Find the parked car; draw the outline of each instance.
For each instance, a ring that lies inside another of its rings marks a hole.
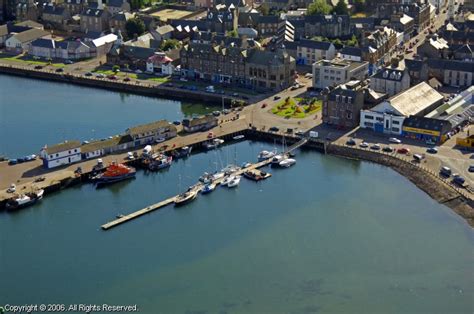
[[[9,159],[8,164],[9,165],[14,165],[18,164],[18,160],[16,159]]]
[[[453,183],[454,183],[460,186],[464,186],[465,182],[465,180],[462,176],[458,175],[453,175],[453,181],[452,179]]]
[[[129,77],[125,77],[123,80],[123,81],[128,82],[131,80]]]
[[[361,142],[359,145],[359,147],[364,148],[368,148],[369,146],[370,145],[366,142]]]
[[[474,165],[470,165],[468,169],[469,172],[474,172]]]
[[[356,141],[354,139],[350,139],[346,141],[346,145],[352,146],[356,145]]]
[[[426,150],[426,151],[431,154],[436,154],[438,152],[437,148],[433,147],[431,147]]]
[[[138,69],[134,72],[137,74],[141,74],[144,72]]]
[[[71,60],[65,60],[65,62],[63,63],[68,64],[73,64],[73,61]]]
[[[390,137],[392,138],[389,138],[389,142],[399,144],[403,142],[399,139],[394,137]]]
[[[84,75],[88,77],[92,76],[93,74],[90,72],[86,72]]]
[[[370,149],[375,150],[380,150],[381,148],[379,144],[373,144],[370,148]]]
[[[262,109],[267,107],[267,104],[265,103],[264,102],[261,106]]]
[[[42,67],[44,66],[39,65],[37,65],[33,68],[37,70],[44,68]]]
[[[100,73],[95,76],[98,78],[105,78],[105,75]]]
[[[55,72],[60,73],[64,72],[64,69],[63,68],[59,68],[55,70]]]
[[[419,162],[421,162],[424,158],[424,156],[419,154],[414,154],[413,157],[414,161]]]
[[[300,137],[304,136],[305,132],[303,131],[297,131],[296,130],[295,135]]]
[[[209,132],[207,136],[207,138],[212,139],[214,137],[214,133],[213,132]]]
[[[411,151],[407,148],[403,147],[401,148],[400,148],[396,151],[400,154],[407,154]]]
[[[274,100],[276,101],[277,100],[281,99],[281,97],[277,95],[275,95],[273,99]]]
[[[38,157],[34,154],[30,155],[28,155],[23,158],[25,162],[28,161],[32,161],[36,159]]]
[[[232,111],[229,109],[223,109],[222,112],[224,114],[228,114]]]
[[[15,184],[11,184],[10,187],[5,191],[8,193],[12,193],[16,192],[16,186]]]
[[[275,126],[271,127],[269,129],[270,132],[278,132],[279,130],[279,128]]]
[[[394,151],[394,150],[393,148],[389,146],[385,146],[382,150],[385,152],[389,152],[390,153]]]
[[[117,76],[115,75],[110,75],[106,77],[111,80],[116,80],[117,78]]]
[[[179,125],[181,124],[181,121],[175,120],[177,121],[173,121],[173,124],[178,126]]]
[[[158,138],[154,141],[156,141],[156,143],[161,143],[165,141],[167,139],[163,138]]]

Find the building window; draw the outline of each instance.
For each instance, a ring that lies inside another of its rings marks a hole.
[[[56,157],[59,157],[59,154],[57,152]]]
[[[392,123],[394,125],[398,125],[401,123],[397,120],[393,120]]]
[[[375,119],[374,118],[373,116],[369,115],[365,115],[365,118],[371,120]]]
[[[366,122],[363,124],[367,127],[372,127],[375,125],[371,122]]]

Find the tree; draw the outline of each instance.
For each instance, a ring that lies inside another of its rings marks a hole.
[[[120,66],[119,65],[115,65],[112,67],[112,71],[115,73],[116,73],[120,70]]]
[[[345,1],[346,0],[339,0],[334,8],[333,7],[332,13],[339,15],[345,15],[349,14],[349,12],[347,4]]]
[[[228,31],[227,34],[228,37],[232,37],[237,38],[238,36],[238,34],[236,30],[230,30],[232,31]]]
[[[269,15],[270,9],[267,3],[263,3],[263,5],[262,3],[258,9],[259,12],[263,15]]]
[[[314,0],[314,2],[309,5],[308,8],[307,14],[310,15],[329,14],[331,13],[331,7],[327,2],[326,0]]]
[[[127,34],[128,37],[131,38],[142,35],[145,31],[145,25],[143,21],[138,17],[137,17],[130,19],[126,22],[125,26]]]
[[[364,12],[366,8],[366,1],[364,0],[354,0],[354,7],[356,12]]]
[[[175,49],[181,47],[181,42],[175,39],[170,39],[162,41],[161,46],[160,44],[160,49],[164,51],[166,51],[171,49]]]

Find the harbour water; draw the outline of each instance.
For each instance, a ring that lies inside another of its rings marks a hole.
[[[237,162],[254,161],[261,150],[273,148],[271,144],[245,141],[210,152],[197,154],[175,163],[167,170],[155,173],[139,171],[136,180],[120,183],[98,190],[88,183],[47,196],[39,205],[13,213],[0,212],[0,303],[19,304],[29,303],[94,304],[136,304],[142,313],[472,313],[474,306],[474,232],[465,222],[448,208],[437,203],[397,173],[383,166],[327,156],[311,151],[297,151],[297,164],[289,169],[268,169],[274,176],[258,183],[244,179],[237,189],[220,188],[208,195],[202,195],[187,206],[177,209],[170,206],[105,232],[99,228],[102,223],[175,194],[195,182],[202,173],[220,168],[237,157]],[[80,88],[85,102],[93,109],[93,90]],[[0,139],[12,146],[21,136],[15,133],[13,137]],[[81,127],[85,118],[71,121],[71,131]],[[168,108],[163,104],[156,109],[159,118],[164,117]],[[119,130],[125,129],[121,124],[110,118]],[[18,127],[8,115],[8,124]],[[161,101],[150,99],[150,106]],[[0,84],[0,92],[3,96],[5,91]]]
[[[120,93],[98,89],[4,75],[0,75],[0,142],[0,155],[4,155],[14,158],[29,154],[37,154],[45,144],[53,144],[66,140],[86,140],[103,138],[124,132],[127,127],[150,122],[161,119],[166,119],[170,121],[179,120],[186,116],[211,112],[214,108],[198,104]]]

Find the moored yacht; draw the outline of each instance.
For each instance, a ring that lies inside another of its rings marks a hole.
[[[210,193],[215,190],[215,189],[217,185],[218,184],[214,183],[210,182],[212,183],[207,184],[202,188],[201,192],[202,194],[206,194]]]
[[[238,186],[240,182],[241,176],[235,176],[228,182],[227,186],[230,188],[236,187]]]
[[[180,206],[190,202],[194,200],[197,196],[197,190],[190,188],[185,192],[177,196],[174,201],[175,206]]]
[[[258,161],[260,162],[266,160],[267,160],[274,157],[275,156],[275,152],[271,151],[263,150],[258,155]]]
[[[290,167],[296,163],[296,160],[291,158],[288,158],[283,160],[278,164],[282,167],[286,168]]]

